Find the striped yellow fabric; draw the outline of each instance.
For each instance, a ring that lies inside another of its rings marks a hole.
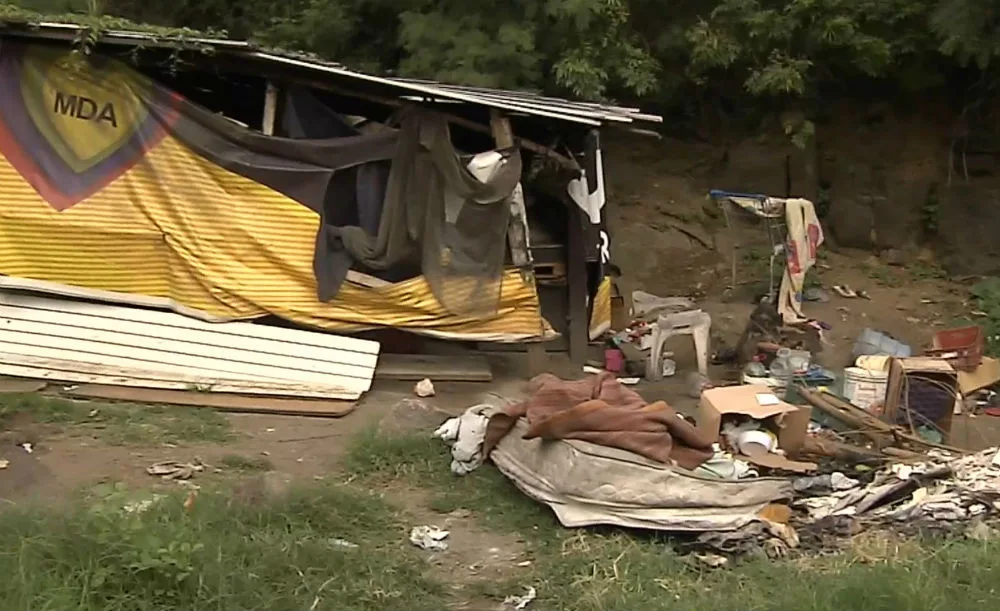
[[[312,263],[318,215],[281,194],[207,161],[171,137],[167,137],[132,169],[91,197],[60,213],[47,204],[7,161],[0,155],[0,270],[2,274],[102,290],[164,298],[223,319],[247,319],[269,314],[323,329],[342,331],[387,326],[449,338],[491,341],[515,341],[553,333],[541,315],[536,291],[513,269],[505,274],[499,314],[486,320],[454,316],[438,305],[423,277],[373,289],[345,283],[334,302],[317,302]]]
[[[602,280],[594,297],[589,328],[589,335],[591,340],[597,339],[602,334],[609,330],[611,326],[611,301],[612,289],[611,278],[606,276]]]

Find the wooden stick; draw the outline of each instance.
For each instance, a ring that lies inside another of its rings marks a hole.
[[[880,449],[886,446],[908,443],[918,447],[939,449],[958,454],[964,454],[968,451],[950,446],[930,442],[909,433],[904,429],[882,421],[863,410],[829,393],[815,393],[804,387],[799,387],[799,392],[805,400],[818,409],[856,428],[860,433],[873,441]]]
[[[876,450],[832,440],[807,437],[802,451],[804,455],[823,456],[842,459],[863,461],[876,460],[884,461],[889,460],[887,456]]]
[[[814,407],[831,416],[847,424],[869,439],[880,449],[891,444],[892,440],[890,433],[879,426],[875,425],[868,420],[878,420],[867,414],[868,418],[863,418],[852,412],[830,404],[819,393],[815,393],[802,386],[799,390],[801,396]]]
[[[857,407],[830,393],[824,392],[822,396],[830,403],[837,407],[851,410],[855,413],[865,415],[871,421],[872,425],[891,434],[896,438],[917,445],[926,447],[939,449],[954,453],[965,454],[969,451],[952,446],[931,442],[911,433],[902,427],[892,425],[870,415],[862,409]]]

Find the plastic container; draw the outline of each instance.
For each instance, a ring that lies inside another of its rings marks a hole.
[[[946,359],[957,369],[968,371],[975,370],[981,363],[984,350],[985,339],[981,326],[970,326],[940,331],[933,336],[932,349],[926,351],[928,355],[935,356]]]
[[[782,348],[777,351],[776,358],[771,362],[770,369],[771,377],[775,379],[777,383],[775,390],[779,397],[784,398],[793,375],[794,371],[792,360],[792,351],[786,348]]]
[[[865,355],[885,355],[903,358],[912,356],[912,350],[910,346],[897,340],[886,334],[867,327],[862,332],[857,339],[853,349],[854,358]]]
[[[775,435],[769,431],[761,430],[750,430],[739,433],[736,442],[738,448],[743,454],[750,455],[756,454],[754,446],[758,446],[763,449],[764,454],[774,451],[777,447],[777,440]]]
[[[857,367],[849,367],[844,370],[843,396],[852,404],[869,412],[877,411],[876,408],[883,405],[886,395],[888,380],[888,371],[867,370]]]
[[[787,360],[788,363],[793,375],[798,375],[803,376],[808,372],[811,361],[811,354],[809,351],[801,350],[790,350]]]
[[[625,364],[625,360],[623,352],[617,348],[608,348],[604,350],[605,370],[614,373],[619,373],[623,371]]]

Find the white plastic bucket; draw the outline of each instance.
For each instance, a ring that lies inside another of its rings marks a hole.
[[[870,411],[873,406],[880,405],[884,402],[887,390],[888,376],[888,371],[869,370],[856,367],[849,367],[844,369],[844,382],[843,395],[852,404],[863,409]]]

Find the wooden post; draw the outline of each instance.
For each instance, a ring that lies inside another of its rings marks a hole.
[[[524,277],[528,280],[527,275],[533,273],[531,256],[529,248],[528,225],[524,200],[523,196],[514,198],[511,213],[511,219],[508,231],[508,241],[511,252],[513,264],[521,270]],[[509,119],[494,109],[491,113],[491,129],[496,147],[501,149],[514,147],[515,143]]]
[[[523,280],[531,285],[537,296],[537,287],[535,282],[532,257],[530,250],[528,222],[523,193],[512,198],[510,223],[508,227],[508,241],[513,264],[520,269]],[[495,145],[499,149],[515,147],[514,137],[509,119],[497,110],[491,110],[490,126]],[[544,344],[540,341],[527,343],[528,370],[531,377],[548,371],[548,361]],[[539,333],[545,331],[540,314]]]
[[[570,361],[582,365],[586,362],[589,335],[587,272],[585,233],[584,221],[589,223],[589,219],[585,219],[583,212],[568,195],[564,199],[567,209],[568,226],[566,255],[567,259],[568,337]]]
[[[278,101],[278,90],[271,81],[267,81],[265,95],[262,128],[262,133],[269,136],[274,135]]]

